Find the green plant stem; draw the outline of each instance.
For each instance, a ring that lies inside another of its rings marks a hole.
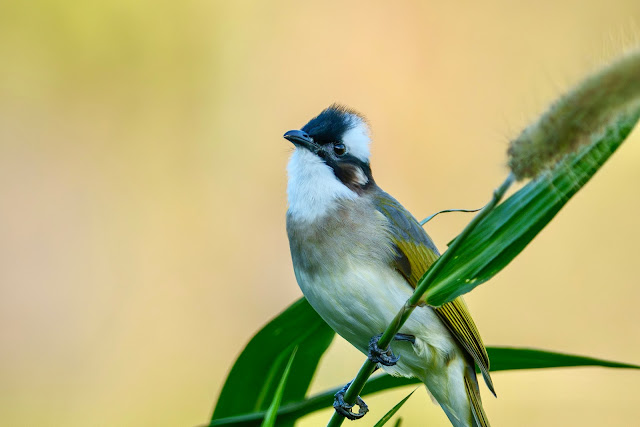
[[[449,262],[455,261],[455,255],[457,250],[474,228],[495,208],[516,178],[511,172],[500,187],[495,190],[491,200],[482,210],[465,228],[452,243],[449,248],[427,271],[419,281],[413,294],[405,303],[379,339],[378,346],[383,349],[387,349],[393,338],[414,310],[419,304],[422,299],[423,295],[427,294],[426,300],[428,303],[429,287],[441,269]],[[364,387],[368,379],[375,369],[376,365],[367,358],[344,395],[344,401],[350,404],[354,404],[357,397]],[[342,425],[344,417],[335,412],[326,427],[338,427]]]

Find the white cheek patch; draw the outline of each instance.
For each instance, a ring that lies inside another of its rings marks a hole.
[[[358,185],[363,186],[367,184],[368,183],[368,179],[364,172],[363,172],[361,168],[357,167],[355,169],[355,180]]]
[[[312,221],[325,215],[338,205],[340,200],[357,198],[357,194],[347,187],[337,179],[332,169],[316,155],[303,148],[296,148],[289,161],[287,169],[288,173],[288,181],[287,194],[290,213],[294,219],[304,221]]]
[[[346,131],[342,137],[342,141],[347,148],[348,153],[358,158],[363,161],[368,162],[370,157],[370,130],[366,123],[360,118],[352,114],[351,118],[353,126],[347,131]]]

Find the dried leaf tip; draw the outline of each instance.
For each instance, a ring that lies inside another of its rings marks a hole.
[[[587,78],[558,100],[536,121],[523,130],[519,136],[511,142],[508,151],[508,165],[518,180],[536,177],[539,173],[556,165],[565,155],[575,152],[580,148],[591,143],[593,138],[603,131],[605,127],[624,115],[640,107],[640,50],[635,50],[612,63]]]

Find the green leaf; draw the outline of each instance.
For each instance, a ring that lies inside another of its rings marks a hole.
[[[284,371],[275,393],[272,401],[266,412],[264,419],[260,427],[274,427],[276,420],[277,416],[277,412],[279,408],[285,388],[286,383],[290,372],[292,364],[296,354],[298,347],[296,346],[292,352]]]
[[[416,388],[403,399],[399,402],[380,419],[373,427],[381,427],[385,425],[395,414],[404,404],[411,396],[416,390]],[[401,421],[399,419],[396,425]]]
[[[260,417],[235,425],[250,426],[258,426],[269,404],[273,399],[278,383],[284,372],[287,358],[295,346],[299,348],[296,358],[291,367],[290,379],[282,397],[282,404],[303,401],[320,359],[330,344],[335,334],[310,306],[306,300],[302,297],[269,323],[253,337],[239,356],[229,374],[218,399],[210,425],[221,425],[216,420],[247,414],[263,413]],[[286,421],[278,419],[278,426],[293,426],[293,420]]]
[[[622,143],[634,127],[640,115],[640,107],[633,112],[621,117],[590,144],[574,154],[569,155],[552,170],[531,181],[488,214],[462,243],[455,255],[455,261],[446,263],[429,287],[425,295],[427,303],[433,306],[440,306],[471,290],[490,279],[503,268],[530,243],[533,238],[544,228],[572,196],[583,187]]]
[[[487,351],[491,360],[491,372],[509,370],[550,368],[563,367],[596,366],[615,368],[621,368],[640,369],[639,365],[623,363],[583,356],[534,349],[502,347],[488,347]],[[331,407],[333,403],[333,395],[343,387],[339,386],[303,400],[282,405],[278,412],[280,419],[291,422],[315,411]],[[420,383],[418,379],[393,377],[385,374],[370,378],[360,396],[364,396],[386,390]],[[265,412],[261,411],[218,420],[211,425],[223,425],[236,426],[251,425],[263,419]]]
[[[614,368],[640,369],[640,365],[630,364],[583,356],[536,349],[507,347],[486,347],[491,363],[491,372],[511,370],[590,366],[596,366]],[[393,388],[420,383],[416,378],[400,378],[384,374],[371,378],[363,390],[362,396]],[[328,397],[332,396],[333,389],[322,394]]]
[[[615,368],[619,368],[640,369],[639,365],[623,363],[583,356],[552,352],[535,349],[504,347],[489,347],[487,349],[491,363],[491,371],[550,368],[565,367],[592,366],[597,366]]]
[[[536,349],[505,347],[486,347],[491,363],[491,372],[510,370],[554,368],[565,367],[596,366],[602,367],[617,368],[640,369],[640,365],[629,364],[583,356],[555,352]],[[388,389],[420,383],[416,378],[403,378],[393,377],[385,374],[373,378],[368,381],[362,395],[369,394]],[[328,390],[327,394],[332,393]]]

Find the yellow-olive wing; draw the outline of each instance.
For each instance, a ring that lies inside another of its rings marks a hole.
[[[392,266],[402,274],[410,285],[415,288],[420,278],[439,256],[437,249],[427,234],[417,221],[407,210],[388,194],[381,191],[376,198],[376,208],[389,220],[389,229],[397,254]],[[469,354],[478,366],[489,388],[495,396],[494,388],[489,372],[489,358],[482,340],[475,324],[462,298],[460,297],[440,307],[435,307],[435,311],[460,344]]]

